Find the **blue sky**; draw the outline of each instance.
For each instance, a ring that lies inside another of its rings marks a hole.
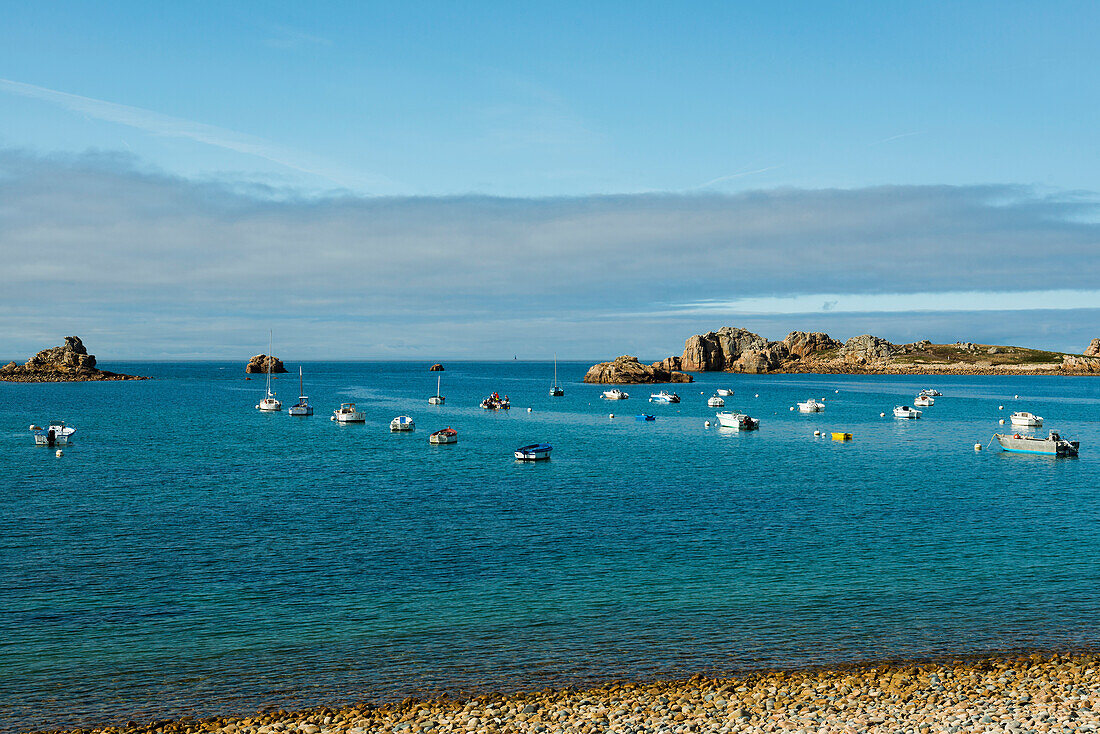
[[[841,338],[868,330],[898,341],[908,337],[1035,344],[1077,352],[1100,333],[1096,209],[1100,179],[1098,6],[1091,3],[553,3],[537,7],[514,3],[116,3],[9,3],[0,26],[0,185],[10,206],[0,205],[0,253],[8,264],[0,310],[11,327],[0,341],[0,357],[18,357],[78,332],[101,357],[235,357],[254,350],[271,327],[303,358],[337,356],[333,341],[354,338],[361,358],[542,356],[601,357],[633,350],[654,358],[681,351],[684,337],[729,323],[760,329],[772,339],[812,323]],[[47,291],[66,293],[62,315],[27,314],[26,299]],[[281,295],[246,285],[250,273],[283,284]],[[413,296],[414,307],[393,308],[395,282]],[[443,334],[427,303],[448,304]],[[541,257],[540,271],[524,261],[524,249]],[[446,270],[441,277],[423,275],[433,260]],[[522,326],[535,318],[542,324],[538,337]]]

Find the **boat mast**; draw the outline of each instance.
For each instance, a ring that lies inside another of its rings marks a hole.
[[[554,358],[554,382],[553,387],[557,387],[558,383],[557,382],[557,365],[556,352]]]
[[[271,354],[273,341],[273,335],[271,330],[269,330],[269,351],[265,361],[266,373],[266,389],[268,398],[272,397],[271,386],[271,364],[272,358]]]
[[[301,364],[299,368],[300,383],[300,387],[299,391],[301,397],[303,392],[302,373],[302,369]]]

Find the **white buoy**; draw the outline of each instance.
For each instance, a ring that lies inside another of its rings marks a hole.
[[[612,412],[609,416],[610,419],[614,419],[615,416]]]
[[[704,392],[704,391],[700,391],[700,395],[706,394]]]
[[[30,424],[29,429],[30,430],[34,431],[35,430],[41,430],[40,427],[34,424]]]
[[[880,412],[880,417],[885,417],[885,412]]]
[[[58,457],[62,457],[63,455],[63,451],[60,449],[58,449],[55,454],[57,458]]]
[[[1000,425],[1004,425],[1005,422],[1003,418],[998,420]]]
[[[1014,399],[1019,399],[1019,395],[1017,393],[1015,396],[1014,394]]]
[[[821,434],[822,433],[818,430],[816,430],[815,429],[814,434],[815,437],[819,437]]]
[[[791,411],[795,410],[794,409],[794,406],[792,406],[788,409]]]
[[[981,451],[983,447],[984,446],[980,443],[975,443],[974,446],[974,450],[977,451]]]
[[[528,413],[530,413],[532,412],[532,408],[530,407],[528,407],[527,410]]]
[[[839,390],[838,389],[833,392],[836,394],[840,393],[839,392]]]
[[[755,394],[754,397],[757,398],[759,397],[759,394]]]
[[[1003,405],[999,405],[998,408],[999,410],[1003,410],[1004,408],[1004,406]]]
[[[711,426],[711,422],[708,420],[706,420],[704,426],[705,428],[709,428]]]

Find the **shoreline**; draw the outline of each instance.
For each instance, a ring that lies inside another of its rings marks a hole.
[[[832,731],[1004,732],[1096,730],[1100,723],[1100,652],[1029,653],[939,657],[925,660],[868,662],[789,669],[771,669],[714,677],[698,674],[686,679],[644,682],[616,681],[588,687],[569,686],[530,692],[445,694],[429,699],[407,698],[399,702],[322,706],[292,711],[266,709],[252,714],[180,718],[80,728],[34,730],[34,734],[332,734],[473,732],[733,732]]]

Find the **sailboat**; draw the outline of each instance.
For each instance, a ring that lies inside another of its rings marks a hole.
[[[266,382],[266,395],[256,407],[262,411],[281,411],[281,402],[276,399],[276,395],[271,388],[271,368],[274,358],[271,353],[272,351],[272,343],[271,332],[269,332],[269,352],[266,358],[266,371],[267,375]]]
[[[302,379],[302,368],[300,365],[299,370],[300,386],[298,403],[288,409],[288,414],[292,416],[309,416],[313,415],[313,408],[308,402],[308,396],[302,395],[303,390]]]
[[[441,375],[437,375],[437,390],[435,395],[430,397],[428,401],[430,405],[442,405],[445,401],[445,397],[440,394],[440,387]]]
[[[557,362],[556,355],[555,353],[554,362],[554,379],[553,384],[549,391],[549,395],[552,397],[564,395],[564,389],[558,384],[557,377]]]

